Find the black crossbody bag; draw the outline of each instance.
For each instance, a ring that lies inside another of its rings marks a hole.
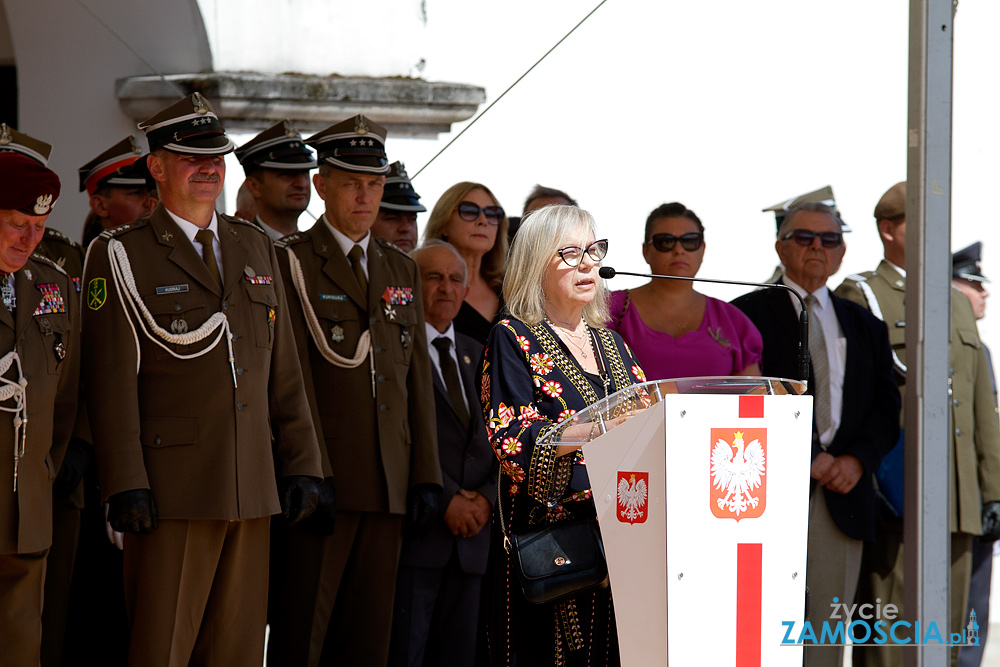
[[[560,521],[532,531],[508,535],[504,521],[501,500],[501,474],[498,469],[497,499],[505,549],[511,556],[523,595],[529,603],[545,604],[607,588],[609,583],[607,564],[601,534],[596,519]],[[608,375],[602,354],[591,330],[593,347],[607,396]]]

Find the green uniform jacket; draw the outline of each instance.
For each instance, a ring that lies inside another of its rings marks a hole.
[[[27,384],[25,391],[28,411],[27,438],[18,467],[17,493],[13,491],[15,439],[13,400],[0,402],[0,414],[0,554],[33,553],[49,548],[52,537],[52,485],[73,429],[78,397],[80,348],[79,337],[79,301],[72,296],[70,280],[57,265],[36,253],[15,276],[15,318],[4,305],[0,305],[0,357],[16,349]],[[18,381],[18,367],[16,362],[2,375],[5,384]]]
[[[90,245],[85,271],[83,334],[85,354],[83,372],[103,498],[131,489],[152,488],[161,518],[232,520],[268,516],[280,511],[275,475],[321,476],[320,454],[307,401],[273,246],[260,229],[234,217],[218,215],[223,285],[220,289],[198,252],[161,205],[149,217],[105,232]],[[137,290],[157,325],[173,333],[193,332],[214,314],[224,312],[231,329],[234,361],[230,364],[225,336],[213,350],[193,359],[177,359],[168,350],[189,355],[208,348],[218,331],[202,341],[183,345],[149,337],[130,306],[126,306],[112,276],[108,249],[113,238],[127,250]]]
[[[989,367],[978,333],[975,317],[968,299],[956,291],[952,291],[949,395],[952,400],[953,454],[953,474],[949,482],[951,505],[951,531],[980,535],[982,531],[981,502],[1000,500],[1000,426],[994,406]],[[835,293],[867,307],[882,318],[889,327],[890,343],[899,362],[898,367],[905,374],[905,280],[888,262],[882,261],[875,271],[848,277]],[[905,390],[905,384],[900,380],[901,395]]]
[[[416,484],[442,484],[436,434],[436,416],[418,270],[414,261],[389,242],[372,237],[368,245],[368,296],[363,295],[348,261],[334,237],[323,216],[309,230],[286,237],[276,245],[307,387],[311,392],[319,442],[325,442],[324,471],[334,479],[338,510],[405,512],[407,490]],[[356,368],[337,367],[323,356],[306,321],[306,312],[312,311],[324,342],[341,357],[353,357],[364,330],[369,329],[374,361],[374,377],[367,355]],[[290,275],[290,253],[294,253],[301,267],[306,297],[301,295]]]

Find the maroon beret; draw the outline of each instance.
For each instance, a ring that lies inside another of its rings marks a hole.
[[[30,158],[18,153],[4,152],[0,154],[0,210],[17,210],[30,215],[40,216],[48,214],[60,193],[60,182],[58,176],[53,171]]]

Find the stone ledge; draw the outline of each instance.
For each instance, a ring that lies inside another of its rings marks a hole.
[[[202,93],[209,99],[227,128],[245,131],[259,131],[285,118],[289,118],[302,133],[310,133],[361,112],[386,127],[393,136],[436,138],[437,134],[449,132],[452,124],[472,117],[486,97],[484,88],[467,84],[433,82],[407,78],[371,78],[225,72],[203,74],[178,74],[165,76],[136,76],[116,80],[116,95],[124,112],[137,121],[146,119],[179,99],[195,91]]]

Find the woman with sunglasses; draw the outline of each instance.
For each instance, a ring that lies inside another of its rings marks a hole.
[[[654,279],[638,288],[613,292],[611,296],[609,327],[617,331],[629,344],[651,378],[661,379],[683,377],[737,375],[759,375],[763,345],[760,333],[747,317],[732,305],[697,292],[690,281]],[[679,202],[660,205],[650,213],[646,223],[643,255],[653,274],[694,277],[700,268],[705,250],[704,227],[697,215]]]
[[[536,442],[562,420],[610,394],[645,379],[620,336],[603,326],[608,317],[605,286],[597,272],[607,251],[607,239],[597,240],[592,215],[574,206],[556,205],[539,209],[523,220],[508,263],[504,294],[510,316],[502,320],[490,331],[481,374],[481,399],[490,442],[500,462],[499,504],[493,512],[502,513],[503,527],[495,520],[489,568],[486,623],[493,666],[619,665],[617,637],[610,589],[581,593],[563,601],[547,604],[530,604],[523,595],[500,531],[519,534],[557,522],[593,518],[597,515],[584,460],[578,446],[536,446]]]
[[[508,220],[504,211],[486,185],[469,182],[460,182],[446,190],[437,202],[429,218],[424,234],[424,242],[430,239],[445,240],[452,244],[463,258],[468,268],[468,293],[454,322],[455,330],[484,343],[502,307],[500,295],[508,246],[507,236]]]

